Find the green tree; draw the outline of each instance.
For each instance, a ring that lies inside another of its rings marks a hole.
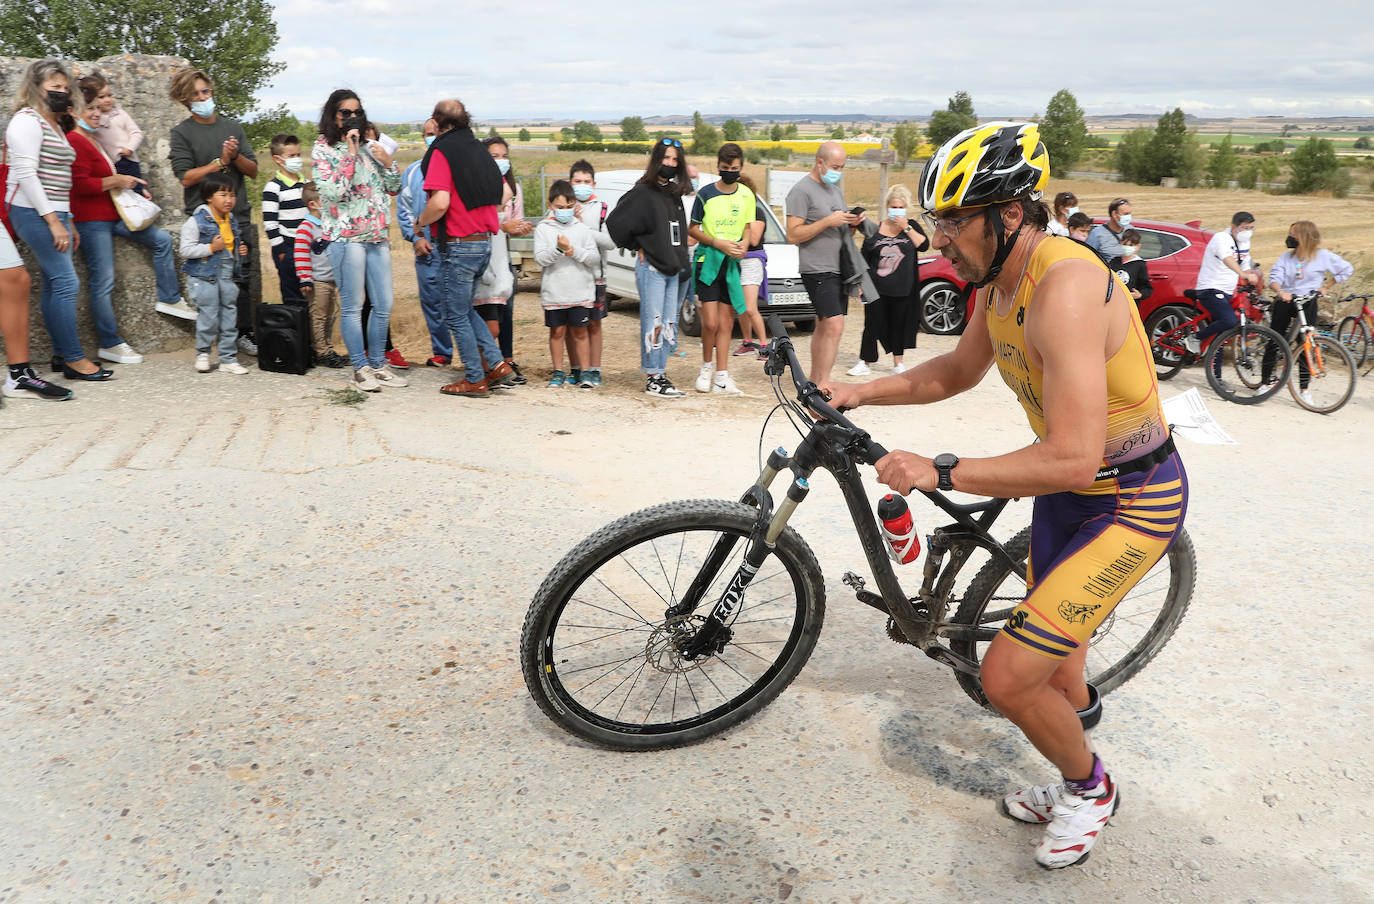
[[[714,126],[704,120],[698,110],[693,115],[693,124],[691,152],[700,155],[714,155],[719,148],[722,142],[720,131]]]
[[[1116,152],[1116,166],[1123,179],[1141,184],[1150,183],[1148,149],[1154,132],[1146,126],[1140,126],[1124,135],[1117,145]]]
[[[835,140],[841,140],[845,138],[845,130],[843,126],[837,125],[830,134],[830,139]]]
[[[171,0],[130,0],[113,4],[108,0],[66,0],[62,3],[5,1],[0,3],[0,54],[29,57],[56,56],[71,60],[91,60],[124,53],[180,55],[211,75],[216,84],[215,97],[218,109],[230,116],[243,117],[255,108],[255,93],[286,67],[270,58],[279,40],[270,0],[203,0],[195,5]]]
[[[785,125],[783,133],[783,139],[788,140],[794,140],[798,138],[799,134],[798,126],[794,123]]]
[[[1212,186],[1216,188],[1224,188],[1228,186],[1230,180],[1235,177],[1237,165],[1237,156],[1232,143],[1232,136],[1229,131],[1221,142],[1213,146],[1213,152],[1208,165],[1208,178]]]
[[[1278,179],[1280,168],[1277,159],[1270,157],[1265,157],[1260,161],[1258,174],[1259,182],[1269,185],[1273,183]]]
[[[966,92],[960,91],[948,99],[946,110],[933,111],[926,129],[926,134],[931,143],[938,147],[960,132],[978,125],[970,96]]]
[[[725,141],[736,142],[746,139],[746,128],[743,122],[736,118],[726,119],[721,128],[721,132]]]
[[[649,136],[644,124],[643,118],[639,116],[626,116],[620,122],[620,138],[624,141],[642,141],[647,140]]]
[[[1185,116],[1180,108],[1176,108],[1160,117],[1147,150],[1148,169],[1147,176],[1147,184],[1155,184],[1162,178],[1178,176],[1184,162],[1184,152],[1185,138],[1188,134]]]
[[[1374,144],[1368,136],[1361,136],[1354,141],[1353,148],[1357,150],[1367,150],[1374,148]]]
[[[1049,155],[1052,176],[1062,177],[1078,162],[1086,145],[1087,133],[1083,110],[1078,106],[1075,96],[1065,88],[1056,93],[1048,103],[1044,117],[1040,121],[1040,134]]]
[[[250,121],[243,123],[245,133],[251,146],[257,149],[267,148],[273,136],[279,134],[294,134],[300,139],[304,156],[309,157],[311,144],[316,133],[316,126],[299,120],[283,104],[271,109],[261,112]]]
[[[1289,157],[1290,175],[1286,191],[1290,193],[1305,193],[1332,188],[1332,178],[1338,169],[1338,165],[1332,141],[1313,137],[1309,139]]]
[[[1240,169],[1237,179],[1239,187],[1243,189],[1252,190],[1255,188],[1259,180],[1259,175],[1260,163],[1256,160],[1248,160]]]
[[[526,143],[530,142],[532,137],[530,131],[526,128],[521,128],[518,134],[518,141],[522,143]]]
[[[569,127],[561,127],[559,134],[561,142],[570,142],[574,140],[575,136],[574,130]]]
[[[896,153],[896,159],[899,166],[904,168],[907,162],[914,155],[920,140],[920,130],[918,124],[911,122],[903,122],[895,128],[892,144]]]
[[[775,123],[770,130],[770,139],[773,141],[779,141],[783,140],[784,131],[782,125]]]
[[[573,127],[574,140],[581,142],[600,142],[604,140],[600,128],[588,121],[583,120],[575,123]]]

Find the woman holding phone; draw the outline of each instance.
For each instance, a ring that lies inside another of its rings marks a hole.
[[[358,95],[349,89],[337,89],[329,96],[321,112],[318,137],[312,149],[312,172],[322,201],[321,226],[323,238],[330,243],[327,252],[336,277],[341,309],[341,331],[354,371],[352,388],[370,392],[385,387],[405,387],[408,381],[391,371],[386,358],[386,340],[394,298],[392,282],[389,234],[390,199],[399,193],[401,182],[400,170],[381,143],[364,139],[371,127]],[[373,307],[364,332],[361,314],[365,291]]]

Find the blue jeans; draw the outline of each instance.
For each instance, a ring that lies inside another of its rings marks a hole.
[[[119,236],[152,249],[159,303],[174,304],[181,298],[173,256],[173,240],[165,230],[151,227],[133,233],[120,221],[88,221],[75,224],[81,238],[81,251],[88,267],[88,291],[91,313],[102,348],[111,348],[124,341],[119,334],[111,297],[115,282],[113,251],[113,236]]]
[[[415,268],[421,309],[431,338],[432,355],[451,359],[453,353],[452,340],[445,323],[442,291],[441,290],[441,269],[437,252],[415,257]]]
[[[683,277],[679,275],[667,276],[645,262],[636,263],[635,276],[640,302],[639,310],[641,333],[641,368],[648,375],[665,374],[668,356],[676,344],[676,327],[678,314],[683,298],[682,289]]]
[[[72,262],[72,252],[70,243],[66,251],[58,251],[54,246],[51,229],[46,221],[31,208],[13,204],[10,210],[11,221],[19,237],[33,252],[41,271],[40,307],[45,325],[51,339],[54,353],[69,363],[87,358],[81,346],[76,326],[76,301],[80,283]],[[64,226],[71,227],[70,214],[58,211],[57,215]]]
[[[490,258],[490,243],[482,241],[470,242],[451,241],[438,246],[441,268],[441,287],[444,306],[445,327],[452,335],[469,383],[479,383],[484,377],[486,367],[484,360],[493,368],[503,361],[499,346],[484,321],[475,311],[473,303],[477,286]]]
[[[393,302],[393,294],[390,247],[387,242],[358,242],[336,241],[329,244],[326,252],[334,272],[340,299],[340,328],[353,368],[357,370],[369,365],[377,369],[385,364],[385,348]],[[371,315],[368,319],[366,343],[364,339],[361,314],[364,298],[364,284],[372,307]]]
[[[208,354],[217,341],[220,363],[236,361],[238,332],[237,320],[239,289],[233,278],[233,260],[226,254],[220,262],[217,278],[214,282],[187,276],[187,289],[197,309],[196,346],[198,353]]]
[[[1212,322],[1197,332],[1197,341],[1202,342],[1208,338],[1238,325],[1239,321],[1235,311],[1230,303],[1231,294],[1215,290],[1198,290],[1198,302],[1208,311],[1212,318]]]

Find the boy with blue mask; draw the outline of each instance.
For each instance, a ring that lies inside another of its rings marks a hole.
[[[563,367],[564,343],[569,342],[575,363],[590,361],[587,326],[595,299],[595,267],[600,259],[600,251],[591,230],[577,218],[575,193],[571,182],[559,179],[549,189],[550,215],[538,224],[534,233],[534,259],[541,268],[541,299],[546,325],[550,329],[549,346],[554,369],[548,387],[561,388],[568,384],[568,376]]]
[[[587,388],[597,388],[602,385],[601,370],[603,347],[602,323],[608,311],[605,271],[607,254],[616,248],[605,226],[610,207],[595,196],[595,169],[589,161],[581,159],[570,167],[569,179],[573,188],[578,218],[592,232],[600,253],[596,263],[595,298],[588,324],[589,359],[585,362],[576,362],[584,365],[579,374],[575,363],[574,370],[578,385]]]
[[[283,303],[301,305],[307,304],[296,278],[293,256],[295,231],[306,215],[306,207],[301,195],[303,183],[300,178],[303,166],[299,139],[294,135],[278,133],[271,139],[269,147],[278,174],[263,186],[261,207],[264,229],[269,241],[271,255],[278,274]]]

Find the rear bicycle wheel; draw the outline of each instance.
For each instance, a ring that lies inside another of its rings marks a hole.
[[[1288,344],[1277,332],[1263,325],[1248,323],[1231,328],[1218,336],[1202,356],[1207,379],[1214,391],[1225,400],[1243,405],[1256,404],[1270,398],[1282,388],[1289,372],[1291,360]]]
[[[722,651],[687,661],[677,647],[701,625],[739,567],[757,511],[745,504],[720,500],[687,500],[655,506],[622,517],[576,545],[550,572],[530,604],[522,632],[520,658],[527,688],[542,711],[564,729],[595,744],[625,750],[665,749],[699,741],[744,721],[772,701],[798,674],[814,649],[824,617],[824,589],[816,557],[797,533],[788,527],[748,588],[730,625],[731,638]],[[696,612],[670,620],[665,617],[698,575],[712,550],[723,540],[732,546],[722,566],[711,576]]]
[[[1149,340],[1158,380],[1167,380],[1176,375],[1184,363],[1183,336],[1173,332],[1193,318],[1191,309],[1178,305],[1166,305],[1154,311],[1144,323],[1144,329]]]
[[[1358,378],[1357,365],[1347,348],[1333,337],[1312,333],[1309,345],[1300,341],[1296,343],[1293,354],[1295,360],[1288,381],[1290,391],[1294,399],[1302,408],[1319,413],[1329,414],[1343,407],[1353,395]]]
[[[1370,338],[1368,328],[1361,316],[1347,316],[1341,320],[1336,330],[1336,337],[1349,351],[1357,366],[1363,366],[1370,353]]]
[[[1195,581],[1196,561],[1194,548],[1186,531],[1181,529],[1167,553],[1126,595],[1092,635],[1085,665],[1085,677],[1102,695],[1112,691],[1143,669],[1168,641],[1187,612]],[[979,637],[968,634],[953,638],[950,645],[951,651],[980,663],[992,638],[1027,595],[1026,581],[1003,560],[994,556],[979,569],[963,595],[954,618],[955,623],[980,627]],[[1024,567],[1029,553],[1031,527],[1026,527],[1005,545],[1006,551]],[[982,706],[989,707],[978,676],[956,671],[957,681],[969,696]]]

